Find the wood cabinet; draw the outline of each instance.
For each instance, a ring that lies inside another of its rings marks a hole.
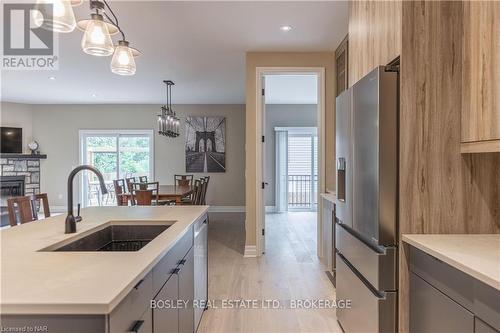
[[[463,5],[463,34],[462,57],[462,77],[463,87],[462,96],[461,137],[462,144],[461,153],[488,152],[500,152],[500,146],[500,51],[500,44],[498,36],[500,35],[500,2],[492,1],[465,1]]]
[[[335,52],[336,64],[336,96],[340,95],[342,92],[348,88],[348,36],[346,36],[339,46]]]
[[[402,3],[405,1],[366,1],[349,1],[348,52],[348,82],[350,87],[367,74],[377,66],[382,65],[386,65],[395,59],[401,54],[402,44]]]

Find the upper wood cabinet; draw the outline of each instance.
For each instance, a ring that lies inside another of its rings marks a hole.
[[[348,88],[348,36],[346,36],[339,46],[335,52],[336,64],[336,97],[341,93]]]
[[[462,78],[463,89],[462,100],[461,137],[462,144],[461,149],[462,153],[485,152],[500,151],[500,22],[500,2],[492,1],[465,1],[463,5],[463,33]]]
[[[389,63],[401,55],[402,35],[402,1],[369,1],[349,1],[349,23],[348,27],[349,47],[348,55],[349,61],[348,77],[349,87],[354,84],[377,66],[384,65]]]

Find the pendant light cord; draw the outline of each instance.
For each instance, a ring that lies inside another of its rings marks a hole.
[[[104,16],[113,24],[115,25],[121,34],[124,41],[126,41],[125,35],[121,28],[120,28],[117,16],[115,14],[111,8],[106,0],[102,0],[105,5],[108,9],[112,15],[114,19],[114,22],[104,11]]]

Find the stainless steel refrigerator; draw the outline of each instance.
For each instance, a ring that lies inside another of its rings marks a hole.
[[[346,91],[336,98],[336,133],[337,191],[335,231],[336,239],[336,272],[337,278],[336,293],[337,299],[350,300],[351,308],[337,308],[337,318],[345,333],[368,332],[397,332],[397,297],[398,189],[398,73],[382,66],[376,68]]]

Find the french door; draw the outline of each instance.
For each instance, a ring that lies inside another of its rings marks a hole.
[[[103,175],[108,191],[108,195],[102,195],[100,191],[99,182],[94,173],[90,172],[82,172],[81,179],[81,196],[84,207],[91,206],[112,205],[116,205],[116,197],[114,193],[113,180],[133,177],[148,176],[148,179],[154,179],[153,167],[154,167],[153,130],[82,130],[80,133],[80,145],[81,149],[80,160],[81,164],[87,164],[96,167]]]

